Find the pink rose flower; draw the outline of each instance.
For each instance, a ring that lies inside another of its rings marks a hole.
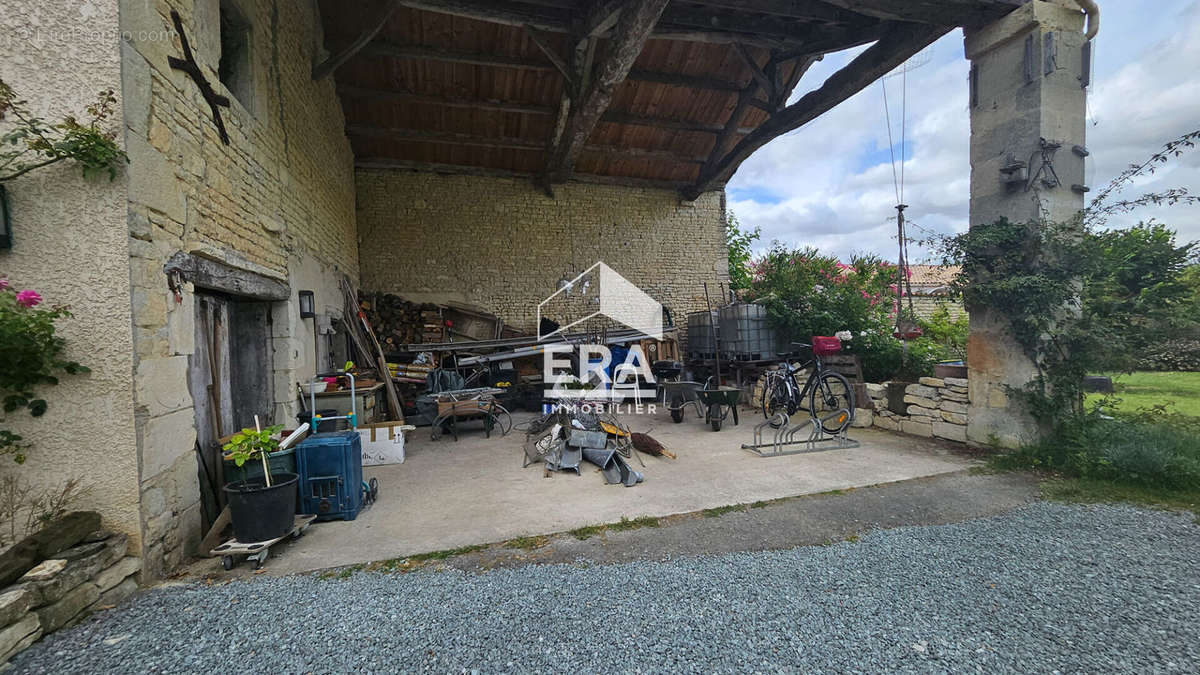
[[[0,277],[0,290],[7,290],[10,286],[10,284],[6,278]]]
[[[17,304],[27,308],[31,308],[42,302],[42,297],[36,292],[28,289],[19,292],[16,297]]]

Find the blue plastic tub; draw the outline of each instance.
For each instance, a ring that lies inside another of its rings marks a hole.
[[[299,513],[317,515],[320,520],[340,519],[354,520],[362,506],[362,462],[361,439],[356,430],[313,434],[296,446],[297,468],[299,479]]]

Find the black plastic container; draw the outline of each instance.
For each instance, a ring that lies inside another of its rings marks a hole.
[[[238,542],[246,543],[267,541],[284,536],[292,528],[296,511],[298,475],[293,473],[280,473],[272,476],[272,486],[267,488],[262,478],[239,481],[226,485],[224,489],[229,504],[234,535]]]

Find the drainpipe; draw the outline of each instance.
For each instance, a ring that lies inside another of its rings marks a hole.
[[[1087,22],[1085,36],[1088,41],[1092,40],[1098,32],[1100,23],[1100,11],[1097,3],[1093,0],[1075,0],[1076,4],[1083,10],[1087,18]]]

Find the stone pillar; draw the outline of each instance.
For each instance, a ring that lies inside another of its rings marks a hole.
[[[1067,221],[1082,208],[1086,189],[1084,175],[1086,95],[1084,76],[1084,16],[1076,4],[1067,0],[1032,0],[997,22],[966,31],[965,52],[970,62],[971,178],[970,227],[979,227],[1005,217],[1016,223],[1044,219]],[[1019,345],[1010,337],[1005,319],[971,307],[968,359],[971,401],[968,436],[971,441],[1012,447],[1035,436],[1036,430],[1017,402],[1008,396],[1008,387],[1020,388],[1034,377],[1036,370]]]

